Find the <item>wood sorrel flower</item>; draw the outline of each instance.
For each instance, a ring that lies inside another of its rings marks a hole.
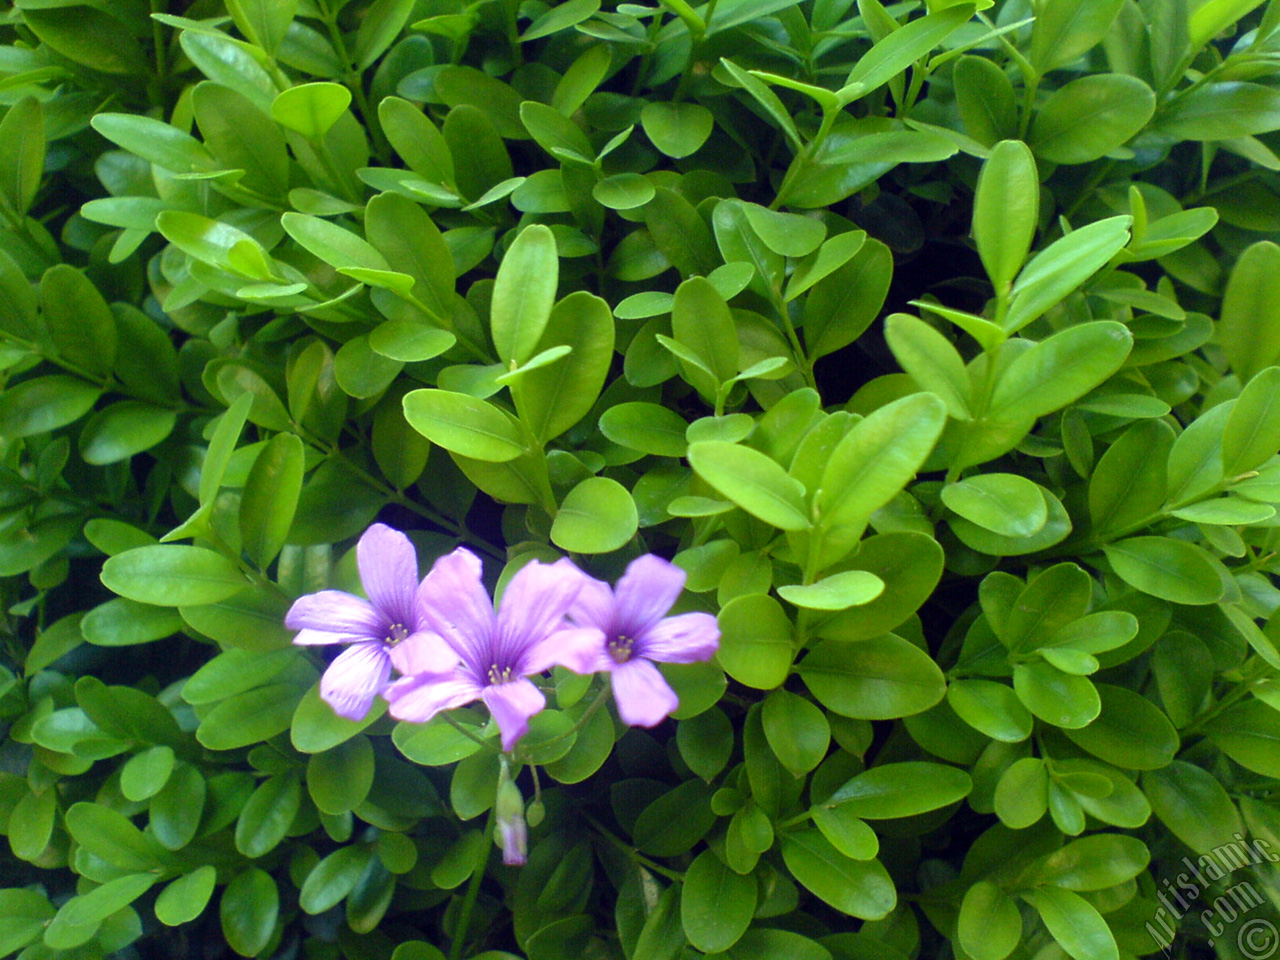
[[[387,687],[383,694],[391,703],[391,715],[404,721],[425,722],[441,711],[482,699],[500,727],[503,751],[510,751],[528,729],[528,720],[545,706],[545,696],[526,678],[581,657],[582,651],[603,643],[599,629],[575,628],[565,622],[565,614],[585,582],[582,574],[567,558],[548,565],[533,560],[511,577],[497,613],[481,581],[481,561],[467,549],[459,548],[436,561],[417,593],[419,610],[427,629],[443,639],[461,660],[451,669],[440,669],[431,635],[419,634],[409,638],[400,648],[396,666],[406,676]]]
[[[646,555],[633,560],[613,590],[602,582],[583,575],[585,583],[568,613],[571,621],[581,626],[598,628],[604,635],[604,644],[586,652],[577,660],[563,664],[578,673],[609,672],[619,716],[628,725],[653,727],[678,707],[679,699],[652,662],[685,663],[709,660],[718,649],[720,633],[715,616],[697,612],[665,617],[683,590],[686,572],[655,555]]]
[[[457,655],[437,637],[422,633],[425,624],[415,597],[419,585],[416,553],[408,537],[384,524],[374,524],[365,531],[357,545],[357,565],[368,600],[339,590],[326,590],[300,597],[286,614],[285,625],[299,631],[293,642],[302,645],[342,643],[352,645],[331,663],[321,679],[320,694],[338,715],[355,720],[364,718],[378,693],[387,685],[393,664],[398,665],[400,645],[414,638],[416,662],[444,670],[457,661]]]

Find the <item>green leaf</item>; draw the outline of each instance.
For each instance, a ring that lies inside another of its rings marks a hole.
[[[995,146],[982,168],[975,194],[972,229],[981,259],[997,294],[1005,294],[1025,262],[1037,226],[1039,205],[1039,182],[1035,161],[1030,149],[1021,140],[1003,140]]]
[[[176,423],[177,411],[134,401],[121,401],[103,409],[94,415],[83,428],[79,441],[80,454],[87,464],[100,465],[119,462],[157,445],[170,435]]]
[[[1007,537],[1029,537],[1042,530],[1048,518],[1048,510],[1038,484],[1015,474],[992,473],[975,476],[947,485],[941,490],[941,499],[946,506],[959,515],[983,528]]]
[[[886,916],[897,904],[896,890],[890,877],[878,860],[853,860],[843,855],[815,828],[784,834],[781,843],[782,854],[787,867],[798,881],[829,905],[846,914],[868,920],[875,920]]]
[[[778,761],[794,776],[800,777],[816,768],[825,757],[830,743],[830,729],[825,714],[809,700],[784,690],[776,690],[764,700],[761,717],[766,738]]]
[[[164,169],[178,174],[209,172],[218,169],[218,164],[204,146],[192,136],[167,123],[144,116],[118,113],[98,113],[92,117],[91,124],[96,131],[122,148]]]
[[[301,772],[295,769],[266,778],[257,787],[244,805],[237,820],[235,832],[235,848],[245,856],[255,859],[262,857],[277,847],[284,838],[298,813],[301,802]]]
[[[624,172],[601,179],[592,188],[592,197],[604,207],[616,210],[628,210],[642,207],[655,196],[655,187],[646,177],[636,173]]]
[[[687,157],[700,149],[712,132],[714,122],[712,114],[706,107],[693,101],[675,102],[656,102],[646,103],[640,114],[641,125],[653,144],[661,153],[673,158]]]
[[[676,292],[672,308],[672,328],[675,339],[700,359],[710,374],[701,373],[687,363],[685,376],[707,399],[714,399],[721,383],[733,378],[739,370],[739,349],[737,333],[731,312],[723,298],[706,278],[696,277],[682,283]]]
[[[1021,742],[1030,735],[1033,725],[1032,715],[1017,697],[1016,693],[1007,684],[989,680],[973,679],[953,680],[947,689],[947,700],[960,718],[980,732],[1002,742]]]
[[[688,941],[697,949],[710,953],[726,950],[738,941],[749,925],[756,908],[757,884],[753,876],[741,876],[727,867],[713,851],[704,849],[687,869],[681,894],[681,922]]]
[[[469,458],[497,463],[513,460],[526,452],[525,443],[518,423],[508,414],[491,404],[464,394],[432,389],[419,389],[407,393],[403,400],[405,418],[413,428],[439,446]]]
[[[815,646],[797,668],[806,685],[820,703],[841,716],[866,719],[891,719],[920,713],[938,703],[945,696],[946,682],[935,662],[915,645],[893,634],[886,634],[877,638],[856,642],[828,640]]]
[[[539,357],[553,350],[569,348],[573,354],[562,363],[533,369],[527,364],[514,395],[521,417],[543,444],[574,426],[594,407],[607,376],[614,355],[615,323],[605,300],[584,291],[574,291],[554,305],[536,348]]]
[[[308,915],[322,913],[339,903],[351,893],[374,857],[373,847],[361,844],[342,847],[320,860],[307,875],[299,892],[299,905]]]
[[[1062,164],[1078,164],[1100,159],[1120,147],[1143,129],[1155,112],[1156,102],[1155,92],[1138,78],[1120,74],[1098,74],[1077,79],[1056,90],[1037,112],[1029,134],[1031,147],[1040,158]]]
[[[1216,329],[1216,339],[1222,345],[1228,361],[1243,382],[1248,382],[1263,369],[1273,364],[1280,356],[1280,247],[1269,241],[1259,241],[1246,248],[1235,263],[1222,300],[1221,318]]]
[[[50,432],[77,420],[90,410],[101,393],[101,389],[79,378],[62,375],[52,375],[24,381],[5,390],[0,396],[0,435],[17,438]]]
[[[1069,233],[1038,253],[1019,274],[1011,291],[1009,311],[1003,324],[1004,330],[1009,333],[1017,331],[1049,310],[1106,264],[1128,242],[1131,216],[1118,216],[1096,221]]]
[[[601,416],[599,423],[600,432],[610,441],[647,454],[671,457],[683,457],[688,447],[685,435],[688,424],[678,413],[662,405],[644,402],[626,402],[609,407]]]
[[[39,101],[29,95],[9,107],[0,123],[0,196],[19,218],[26,216],[40,187],[45,158],[45,128],[43,110]]]
[[[102,567],[101,581],[117,594],[135,601],[163,606],[214,603],[227,598],[249,585],[235,563],[218,553],[204,548],[173,545],[150,545],[129,550],[108,559]]]
[[[990,881],[982,880],[970,886],[962,901],[957,922],[957,939],[964,951],[976,960],[1004,960],[1022,940],[1022,919],[1015,902],[996,884]]]
[[[127,24],[127,20],[89,6],[78,9],[70,17],[65,9],[44,9],[45,5],[33,4],[20,13],[24,24],[45,44],[62,56],[94,70],[113,75],[135,75],[147,72],[148,57]]]
[[[449,325],[453,307],[455,280],[454,262],[441,232],[418,203],[396,194],[384,193],[372,198],[365,208],[365,232],[369,242],[384,258],[392,270],[413,278],[412,296],[433,313],[433,321],[441,325]]]
[[[57,950],[69,950],[87,943],[94,937],[104,920],[137,899],[158,880],[158,876],[151,873],[135,873],[115,878],[88,892],[74,897],[64,903],[44,931],[44,945]]]
[[[168,926],[177,926],[192,921],[204,911],[215,889],[217,870],[212,864],[204,864],[193,871],[170,882],[157,898],[154,909],[157,919]]]
[[[817,250],[826,238],[826,226],[822,221],[810,217],[772,210],[754,203],[744,203],[742,208],[748,222],[760,239],[773,251],[787,257],[805,257]]]
[[[869,94],[929,54],[957,30],[973,17],[974,8],[966,3],[938,11],[912,21],[894,31],[877,43],[857,61],[845,82],[845,86],[861,85],[858,97]]]
[[[226,7],[240,31],[253,43],[262,48],[269,54],[273,54],[284,39],[298,7],[298,0],[227,0]]]
[[[212,503],[218,492],[253,403],[253,396],[247,392],[238,396],[218,419],[206,451],[200,476],[199,501],[203,505]]]
[[[968,796],[973,784],[968,774],[955,767],[925,762],[904,762],[878,765],[853,777],[831,795],[825,804],[843,806],[862,819],[887,819],[912,816],[956,803]]]
[[[308,762],[306,775],[308,790],[318,809],[324,814],[341,815],[353,809],[365,800],[374,782],[375,769],[373,749],[368,737],[357,736],[331,749],[313,754]]]
[[[995,62],[979,56],[964,56],[956,61],[953,73],[957,107],[966,130],[978,142],[990,146],[1013,136],[1016,130],[1017,110],[1013,86],[1004,70]]]
[[[223,935],[233,950],[245,957],[255,957],[265,949],[275,929],[279,912],[279,893],[275,880],[265,871],[257,867],[249,867],[231,880],[224,891],[220,905],[220,916]]]
[[[808,609],[836,611],[870,603],[885,591],[885,582],[874,574],[863,570],[849,570],[833,574],[808,585],[787,584],[777,588],[781,597],[794,605]]]
[[[1258,700],[1249,700],[1232,707],[1212,720],[1205,729],[1210,739],[1228,756],[1246,769],[1270,778],[1280,775],[1280,753],[1277,749],[1277,743],[1280,739],[1280,710]]]
[[[1144,697],[1125,688],[1107,684],[1097,684],[1101,701],[1101,714],[1085,728],[1066,731],[1067,737],[1086,751],[1118,767],[1136,770],[1153,770],[1169,765],[1181,745],[1175,729],[1163,712]]]
[[[1280,450],[1280,367],[1270,367],[1261,371],[1248,382],[1232,409],[1223,434],[1222,449],[1224,476],[1233,477],[1262,465]]]
[[[1182,140],[1218,141],[1270,132],[1280,127],[1280,91],[1268,85],[1237,81],[1206,84],[1171,102],[1162,112],[1156,127],[1158,131]]]
[[[600,9],[600,0],[567,0],[567,2],[556,5],[535,18],[519,39],[526,43],[567,29],[593,16]]]
[[[916,393],[885,405],[854,425],[831,453],[814,498],[814,511],[824,529],[862,524],[878,509],[888,503],[914,476],[932,449],[946,420],[945,404],[931,393]]]
[[[705,836],[714,824],[716,818],[710,807],[711,788],[699,780],[689,780],[660,796],[642,810],[636,819],[631,834],[636,847],[646,853],[658,856],[677,856],[688,851]]]
[[[128,799],[135,802],[149,799],[162,789],[174,769],[175,756],[172,748],[166,745],[157,745],[148,748],[130,758],[121,770],[121,793]]]
[[[747,594],[733,599],[722,608],[718,617],[721,636],[716,660],[729,676],[741,683],[757,689],[772,689],[781,685],[789,674],[794,654],[792,643],[792,625],[778,601],[765,594]]]
[[[1038,862],[1035,868],[1036,881],[1075,891],[1093,891],[1105,889],[1135,878],[1145,870],[1151,858],[1147,845],[1137,838],[1116,834],[1096,834],[1070,842]]]
[[[814,633],[824,638],[839,640],[861,640],[873,638],[899,626],[929,598],[941,577],[944,563],[944,552],[935,538],[919,533],[902,531],[882,534],[861,541],[858,551],[840,566],[872,573],[885,583],[884,593],[868,603],[820,622]]]
[[[503,258],[494,284],[491,311],[491,327],[494,344],[503,363],[509,366],[522,364],[532,356],[548,323],[554,301],[558,279],[558,262],[554,235],[547,226],[535,224],[522,231]]]
[[[400,34],[415,8],[415,0],[376,0],[365,12],[357,33],[353,54],[358,70],[366,70],[387,50]]]
[[[297,686],[289,683],[274,683],[240,693],[219,703],[203,717],[196,734],[200,743],[211,750],[230,750],[260,742],[288,730],[301,695]]]
[[[300,439],[292,434],[277,434],[264,446],[255,459],[244,486],[239,515],[242,543],[251,560],[261,569],[269,565],[284,545],[296,511],[304,470],[304,448]]]
[[[654,196],[644,208],[645,225],[653,246],[663,259],[660,265],[656,264],[642,276],[617,274],[620,279],[646,279],[674,265],[684,278],[710,274],[720,263],[715,243],[710,230],[693,206],[679,193],[666,187],[656,186]]]
[[[1136,589],[1148,594],[1177,603],[1192,605],[1205,605],[1217,602],[1224,596],[1225,588],[1214,560],[1205,550],[1183,540],[1156,536],[1144,536],[1125,539],[1102,547],[1108,560],[1118,576]]]
[[[1110,927],[1095,907],[1081,896],[1056,886],[1044,885],[1022,895],[1039,913],[1045,925],[1058,943],[1074,960],[1119,960],[1120,954]]]
[[[972,389],[964,362],[953,344],[932,326],[913,316],[901,313],[893,313],[885,320],[885,338],[902,369],[914,379],[918,387],[931,390],[943,400],[951,417],[960,420],[971,420],[970,403]]]
[[[452,156],[447,143],[438,129],[419,107],[399,97],[385,97],[378,106],[379,119],[388,140],[409,169],[433,184],[449,185],[454,182],[455,175]]]
[[[804,342],[811,360],[834,353],[854,342],[875,320],[886,298],[893,275],[893,255],[886,245],[874,239],[868,239],[850,260],[815,285],[805,300],[803,311]]]
[[[1146,420],[1133,424],[1113,442],[1097,463],[1089,483],[1089,508],[1095,532],[1103,536],[1112,531],[1123,530],[1156,514],[1165,501],[1168,454],[1174,443],[1174,432],[1165,422],[1157,420]]]
[[[749,513],[779,529],[799,530],[808,529],[803,487],[770,457],[753,449],[736,444],[712,441],[692,444],[687,453],[690,464],[702,478]]]
[[[352,99],[351,91],[341,84],[329,82],[311,82],[289,88],[277,95],[271,105],[271,116],[276,122],[312,141],[322,141],[347,109]]]
[[[1121,0],[1050,0],[1038,13],[1031,38],[1030,61],[1040,75],[1054,69],[1068,64],[1090,50],[1105,38],[1122,5]]]
[[[1181,760],[1175,760],[1166,767],[1142,774],[1141,787],[1157,817],[1181,841],[1194,851],[1208,851],[1230,841],[1231,835],[1243,829],[1238,810],[1222,785],[1214,776],[1200,767]]]
[[[632,495],[617,481],[603,477],[589,477],[576,485],[565,497],[552,524],[550,535],[553,543],[565,550],[578,553],[604,553],[621,548],[634,536],[638,527],[638,515]]]
[[[281,215],[281,222],[285,229],[303,248],[336,269],[360,269],[385,273],[392,273],[389,263],[374,247],[351,231],[318,217],[292,212]]]
[[[987,417],[997,420],[1019,421],[1042,416],[1069,404],[1105,380],[1122,365],[1132,345],[1132,336],[1125,326],[1113,321],[1092,321],[1065,329],[1021,352],[999,375],[988,406]]]
[[[1101,711],[1101,702],[1096,687],[1088,678],[1068,674],[1045,662],[1018,663],[1014,668],[1014,688],[1018,697],[1031,713],[1051,725],[1067,729],[1077,729],[1086,726],[1095,720]]]

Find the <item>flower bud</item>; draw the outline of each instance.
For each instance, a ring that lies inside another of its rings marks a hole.
[[[496,822],[495,840],[503,852],[503,862],[507,865],[522,865],[526,862],[527,850],[527,831],[524,813],[524,800],[519,788],[511,778],[507,762],[504,757],[501,764],[494,809]]]

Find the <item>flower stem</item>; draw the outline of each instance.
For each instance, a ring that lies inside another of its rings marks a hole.
[[[488,849],[486,855],[479,860],[468,884],[455,928],[455,933],[450,946],[449,960],[461,960],[469,929],[471,918],[482,881],[487,868],[488,858]],[[491,838],[494,817],[491,810],[486,821],[485,834]]]

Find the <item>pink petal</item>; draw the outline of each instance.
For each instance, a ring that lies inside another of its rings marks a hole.
[[[584,574],[582,587],[570,608],[568,616],[574,623],[583,626],[596,627],[608,634],[614,633],[616,615],[613,591],[607,584]]]
[[[330,664],[321,679],[320,688],[321,698],[331,705],[337,715],[353,720],[362,720],[368,712],[376,695],[385,687],[390,676],[391,662],[380,642],[362,642],[349,647]]]
[[[617,666],[611,674],[613,693],[619,716],[627,725],[651,727],[659,723],[678,707],[679,699],[653,664],[645,660],[634,659]]]
[[[411,676],[427,673],[435,674],[448,672],[458,665],[459,659],[457,652],[438,635],[427,631],[420,631],[411,635],[389,648],[390,660],[398,672],[404,676]]]
[[[441,711],[458,707],[471,702],[480,697],[482,689],[470,676],[459,669],[448,673],[438,674],[425,674],[401,679],[394,682],[383,691],[383,696],[391,703],[390,714],[397,719],[412,722],[425,723]]]
[[[615,663],[605,650],[605,636],[600,630],[590,627],[559,630],[534,646],[526,654],[523,667],[528,675],[545,672],[555,665],[563,666],[579,674],[588,674],[610,670]]]
[[[336,590],[326,590],[306,595],[296,600],[285,616],[286,628],[295,630],[305,628],[325,632],[356,636],[366,639],[382,639],[386,624],[369,602],[352,594]]]
[[[505,683],[485,687],[481,695],[500,729],[503,750],[510,752],[517,742],[528,730],[529,718],[542,710],[546,702],[543,694],[528,680],[522,678]]]
[[[465,548],[460,547],[438,559],[418,589],[417,601],[423,626],[444,638],[476,671],[483,673],[492,662],[492,642],[495,619],[491,600],[481,581],[482,565],[478,557]]]
[[[616,632],[634,638],[646,632],[668,612],[679,597],[686,579],[685,572],[669,562],[652,554],[646,554],[631,562],[617,584],[615,594],[617,614],[616,621]]]
[[[514,666],[522,673],[535,671],[524,671],[520,666],[526,651],[563,626],[566,613],[582,587],[585,575],[566,558],[549,565],[534,560],[525,565],[512,578],[505,589],[498,614],[495,663]]]
[[[685,663],[710,660],[718,649],[720,632],[716,618],[712,614],[695,612],[667,618],[662,620],[636,639],[634,655],[658,662]]]
[[[364,590],[375,608],[383,613],[390,622],[401,624],[411,631],[414,627],[415,613],[414,599],[419,582],[416,551],[406,535],[383,524],[373,524],[362,535],[357,545],[357,562]]]

